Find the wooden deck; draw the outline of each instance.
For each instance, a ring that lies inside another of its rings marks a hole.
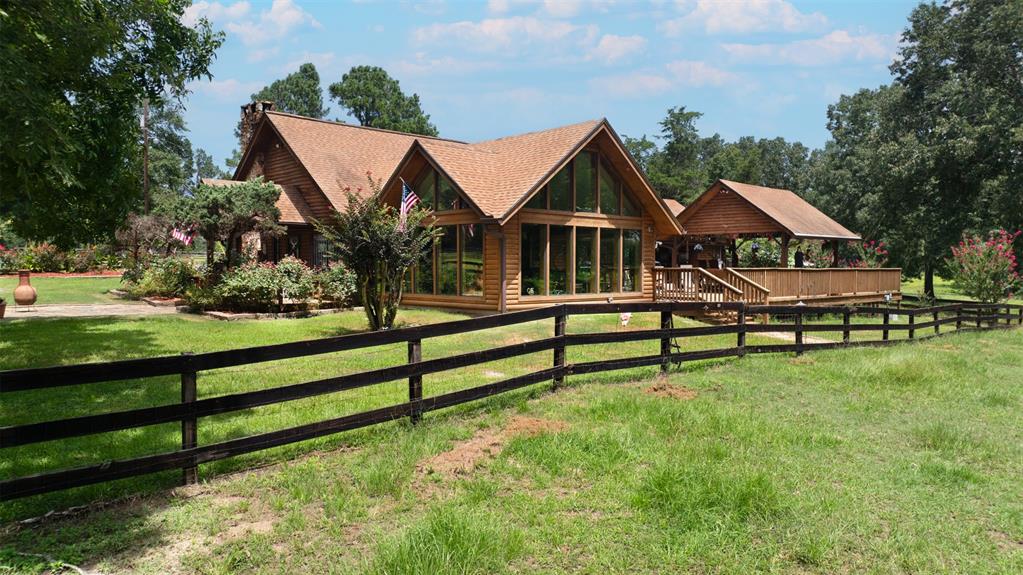
[[[809,305],[820,304],[863,303],[901,300],[901,270],[897,268],[869,269],[841,268],[743,268],[708,269],[689,267],[668,268],[654,267],[655,301],[703,301],[718,302],[741,301],[753,304],[775,304],[804,302]]]

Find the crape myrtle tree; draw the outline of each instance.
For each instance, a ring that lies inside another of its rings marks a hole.
[[[285,228],[278,224],[280,213],[276,205],[281,191],[272,183],[256,178],[227,186],[198,185],[193,195],[181,199],[177,211],[176,220],[179,226],[194,229],[206,242],[206,257],[208,269],[213,269],[215,243],[220,242],[224,249],[228,266],[235,265],[240,261],[238,242],[245,233],[255,231],[266,234],[281,234]]]
[[[423,112],[418,94],[406,96],[402,90],[398,81],[390,76],[383,68],[372,66],[356,66],[342,76],[342,81],[329,85],[329,94],[363,126],[373,127],[429,136],[438,136],[438,130],[430,121],[430,117]]]
[[[343,212],[334,212],[332,220],[317,224],[317,228],[332,246],[331,253],[356,274],[358,295],[366,313],[370,329],[375,330],[389,329],[393,326],[402,295],[404,277],[408,271],[432,245],[440,233],[434,225],[429,211],[416,207],[407,214],[403,226],[397,210],[379,202],[379,184],[371,183],[372,196],[363,196],[350,190],[346,191],[347,205]]]
[[[168,98],[183,98],[189,81],[209,76],[209,66],[224,37],[203,18],[190,28],[181,22],[188,0],[77,0],[39,0],[0,3],[0,160],[0,181],[4,181],[0,218],[11,220],[18,234],[30,240],[49,240],[64,248],[111,237],[130,211],[142,202],[140,128],[136,112],[145,97],[154,105]]]

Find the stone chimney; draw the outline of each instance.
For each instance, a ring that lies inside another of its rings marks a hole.
[[[274,109],[274,101],[255,101],[241,106],[241,116],[239,129],[240,133],[240,145],[243,152],[247,147],[251,138],[255,132],[255,130],[265,111],[270,111]]]

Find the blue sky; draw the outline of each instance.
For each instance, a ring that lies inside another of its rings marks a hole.
[[[704,136],[717,132],[729,140],[745,135],[788,138],[817,148],[827,140],[825,109],[841,95],[890,81],[888,68],[914,2],[891,1],[807,2],[779,0],[584,1],[556,0],[545,2],[515,0],[406,2],[362,0],[339,2],[298,0],[197,2],[185,13],[186,24],[203,15],[228,35],[212,68],[213,80],[192,83],[186,114],[194,146],[204,148],[221,164],[236,145],[233,133],[241,104],[255,91],[308,61],[317,65],[324,89],[354,65],[378,65],[398,79],[406,93],[419,93],[424,108],[444,137],[476,141],[606,116],[619,133],[634,136],[654,134],[668,107],[681,105],[704,114],[697,125]],[[329,118],[351,120],[331,101]]]

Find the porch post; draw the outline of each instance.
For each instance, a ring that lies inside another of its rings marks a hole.
[[[781,254],[780,258],[779,267],[784,268],[788,268],[789,252],[789,245],[790,239],[788,235],[783,235],[781,241]]]
[[[671,267],[678,267],[679,263],[678,259],[679,243],[679,236],[672,236],[671,259]]]
[[[839,268],[839,258],[838,251],[839,241],[835,239],[832,243],[832,267]]]
[[[731,267],[739,267],[739,260],[736,241],[735,239],[731,239],[730,244]]]

